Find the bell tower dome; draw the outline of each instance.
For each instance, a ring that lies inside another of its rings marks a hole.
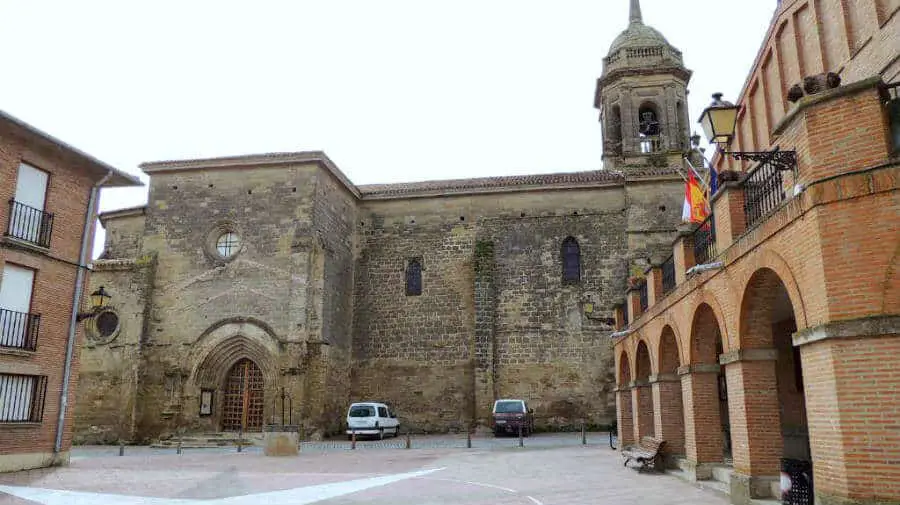
[[[660,32],[645,24],[639,0],[630,0],[629,26],[613,42],[603,62],[602,76],[596,82],[595,107],[600,110],[604,151],[604,168],[627,171],[627,167],[662,166],[680,165],[682,154],[690,148],[687,99],[687,86],[691,77],[691,71],[685,68],[681,52],[670,44]]]

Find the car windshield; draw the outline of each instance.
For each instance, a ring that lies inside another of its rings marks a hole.
[[[495,411],[497,413],[523,413],[523,405],[521,401],[501,401],[496,404]]]
[[[352,406],[349,412],[349,417],[375,417],[375,408],[371,406]]]

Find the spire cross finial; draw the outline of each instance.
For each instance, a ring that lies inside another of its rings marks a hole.
[[[639,0],[631,0],[630,5],[630,23],[635,24],[633,23],[643,24],[640,2]]]

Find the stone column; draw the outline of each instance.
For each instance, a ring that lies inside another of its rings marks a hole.
[[[900,503],[900,429],[897,422],[900,417],[900,376],[897,357],[900,353],[900,316],[894,315],[836,322],[796,332],[793,337],[794,345],[800,347],[814,474],[815,503],[841,505]]]
[[[770,497],[772,487],[779,481],[783,443],[776,371],[777,349],[745,349],[722,354],[720,361],[726,368],[726,374],[734,467],[734,472],[731,477],[731,502],[738,504],[750,504],[752,499]]]
[[[487,428],[490,427],[492,406],[496,396],[494,376],[494,345],[495,299],[493,273],[494,269],[494,250],[492,242],[480,241],[476,243],[475,262],[475,302],[474,377],[475,423]]]
[[[698,364],[679,368],[678,373],[681,378],[681,383],[684,419],[686,469],[691,480],[709,480],[712,476],[712,465],[723,463],[723,445],[718,394],[718,374],[721,366],[714,364]]]
[[[676,456],[684,455],[684,424],[683,401],[681,387],[681,382],[677,374],[658,374],[650,377],[653,398],[654,428],[655,436],[666,441],[666,452],[671,455]]]
[[[653,407],[653,400],[651,387],[649,382],[645,381],[634,381],[632,384],[632,403],[634,424],[634,439],[639,442],[643,436],[654,436]]]
[[[616,388],[617,416],[619,450],[630,444],[634,444],[634,429],[631,388],[627,386]]]

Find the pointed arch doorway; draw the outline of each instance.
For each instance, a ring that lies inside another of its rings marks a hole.
[[[222,424],[223,431],[239,431],[243,427],[243,431],[261,431],[263,422],[264,392],[264,381],[262,372],[256,364],[249,359],[244,358],[235,363],[228,372],[225,385]]]

